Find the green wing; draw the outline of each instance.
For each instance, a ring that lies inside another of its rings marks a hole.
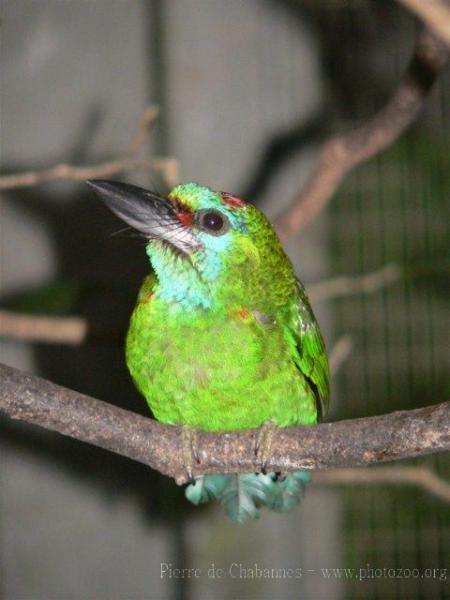
[[[310,385],[316,398],[319,419],[324,417],[328,411],[330,384],[328,358],[323,338],[311,307],[305,290],[302,284],[298,281],[296,302],[293,304],[290,321],[290,329],[296,343],[296,351],[294,359],[298,367]]]

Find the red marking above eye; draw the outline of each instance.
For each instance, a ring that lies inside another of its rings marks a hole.
[[[245,202],[241,199],[229,193],[225,192],[220,192],[224,203],[225,204],[233,208],[239,208],[245,206]]]
[[[181,223],[185,226],[188,227],[192,226],[193,221],[193,217],[192,213],[184,212],[178,212],[180,213],[176,213],[176,216]]]

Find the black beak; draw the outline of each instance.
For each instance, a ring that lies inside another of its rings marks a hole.
[[[198,249],[200,245],[191,228],[184,226],[177,216],[176,208],[172,202],[150,191],[127,183],[103,180],[88,180],[87,182],[111,210],[120,218],[133,228],[141,232],[148,238],[166,241],[183,252],[188,252],[194,249]]]

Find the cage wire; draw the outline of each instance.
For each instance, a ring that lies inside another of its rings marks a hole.
[[[375,294],[336,299],[333,303],[337,335],[352,334],[357,349],[338,375],[335,388],[338,392],[334,399],[339,418],[367,416],[434,404],[448,399],[449,382],[448,355],[449,325],[448,304],[449,182],[450,164],[448,148],[450,110],[449,75],[447,71],[436,86],[421,117],[391,148],[354,173],[339,192],[330,209],[328,227],[335,273],[368,273],[390,263],[399,265],[402,275],[400,280]],[[450,506],[421,489],[407,485],[387,486],[378,484],[346,488],[342,491],[345,520],[342,542],[347,567],[366,570],[365,582],[345,577],[345,598],[448,598],[450,572]],[[450,479],[450,461],[448,455],[437,455],[418,460],[402,461],[398,466],[427,466],[445,479]],[[406,24],[405,38],[399,36],[399,47],[385,63],[386,70],[397,83],[404,72],[405,58],[400,47],[411,32]],[[355,117],[361,121],[380,106],[368,106],[365,96],[356,106]],[[380,53],[387,51],[383,45],[384,31],[377,31]],[[356,54],[350,62],[359,60]]]

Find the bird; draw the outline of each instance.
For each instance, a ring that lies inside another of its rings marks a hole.
[[[195,442],[194,431],[233,432],[260,427],[259,452],[269,454],[273,431],[284,427],[315,424],[325,416],[328,409],[330,388],[328,358],[323,338],[306,293],[271,223],[258,208],[234,195],[192,182],[176,185],[166,197],[128,183],[104,180],[88,180],[89,184],[112,211],[129,226],[144,237],[149,270],[140,289],[126,338],[126,362],[133,381],[146,400],[155,418],[162,423],[182,425],[189,443]],[[287,512],[299,503],[310,478],[308,471],[284,473],[265,472],[266,455],[260,472],[193,476],[184,493],[192,503],[199,504],[216,498],[222,503],[228,516],[239,524],[258,517],[263,506],[278,512]],[[187,452],[186,467],[191,475],[191,460]]]

